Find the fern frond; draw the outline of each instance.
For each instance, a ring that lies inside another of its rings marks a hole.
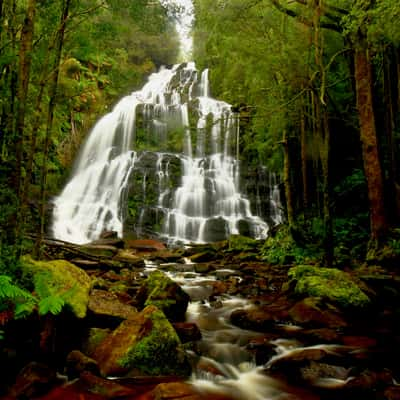
[[[17,300],[33,300],[34,298],[31,293],[27,291],[12,283],[12,277],[5,275],[0,275],[0,300],[10,300],[14,301]]]
[[[38,300],[34,299],[33,300],[29,300],[22,303],[17,303],[15,306],[14,314],[16,319],[19,319],[24,318],[31,314],[37,306],[37,301]]]
[[[57,295],[52,295],[41,299],[39,302],[39,313],[40,315],[44,315],[50,313],[54,315],[56,315],[60,313],[65,303],[64,299],[61,296]]]

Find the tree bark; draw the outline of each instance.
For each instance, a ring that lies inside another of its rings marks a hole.
[[[303,196],[303,207],[306,212],[308,205],[308,189],[307,166],[307,154],[306,131],[306,123],[305,108],[304,103],[301,106],[301,119],[300,123],[301,135],[300,139],[301,143],[301,164],[302,174]]]
[[[64,42],[64,38],[67,20],[68,20],[69,9],[71,0],[65,0],[62,5],[62,8],[60,22],[56,43],[56,48],[53,66],[53,77],[49,93],[49,101],[47,121],[45,140],[43,152],[43,159],[40,184],[40,208],[39,212],[40,218],[40,233],[38,241],[36,245],[36,253],[40,256],[41,243],[45,234],[45,211],[46,197],[47,175],[48,171],[47,166],[47,162],[49,151],[53,122],[57,91],[58,84],[59,70]]]
[[[362,144],[362,150],[365,176],[367,181],[370,215],[370,234],[371,244],[377,244],[387,230],[387,224],[384,206],[384,190],[382,170],[378,152],[378,146],[372,92],[372,67],[368,57],[368,53],[367,46],[362,42],[357,45],[354,53],[355,71],[356,96],[360,127],[360,136]]]
[[[289,227],[292,230],[295,224],[294,221],[294,202],[292,185],[291,178],[291,169],[290,152],[288,139],[286,130],[284,130],[283,135],[283,139],[282,141],[284,149],[284,166],[283,177],[285,192],[286,204],[287,216]]]

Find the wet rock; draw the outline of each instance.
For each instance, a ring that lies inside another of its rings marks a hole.
[[[342,388],[346,385],[349,380],[351,369],[340,366],[324,363],[312,361],[308,365],[300,369],[301,377],[303,380],[314,386],[319,387],[334,389]]]
[[[91,242],[90,245],[101,246],[110,246],[120,249],[124,248],[124,242],[121,238],[115,237],[102,237],[99,239]]]
[[[216,253],[214,249],[210,248],[210,249],[201,252],[190,256],[190,260],[194,263],[204,263],[212,261],[216,258]]]
[[[181,323],[174,323],[172,324],[180,339],[182,343],[184,343],[196,341],[201,340],[202,337],[201,332],[199,328],[195,323],[183,322]]]
[[[91,286],[91,280],[87,273],[69,262],[64,260],[44,261],[36,261],[29,257],[23,257],[22,262],[22,268],[25,273],[33,275],[35,284],[35,290],[41,299],[51,296],[62,296],[65,304],[69,306],[74,314],[79,318],[85,318],[89,299],[89,293]]]
[[[118,248],[111,245],[101,244],[85,244],[87,245],[83,245],[79,246],[79,248],[80,252],[88,255],[103,258],[111,258],[115,256],[118,252]]]
[[[128,250],[119,250],[117,254],[114,256],[114,260],[122,262],[123,264],[127,264],[132,267],[137,268],[142,268],[146,267],[144,262],[143,257],[139,256]]]
[[[342,328],[347,326],[347,323],[338,310],[333,307],[330,307],[321,302],[321,299],[313,297],[309,297],[296,303],[289,311],[290,316],[295,323],[317,327],[338,328]]]
[[[78,350],[72,350],[68,355],[66,359],[66,363],[65,372],[70,379],[76,378],[80,376],[84,371],[90,372],[95,375],[99,375],[100,373],[98,365],[96,361],[89,357],[84,354]]]
[[[184,321],[186,311],[190,298],[188,294],[182,290],[180,286],[161,271],[152,271],[140,288],[136,296],[136,303],[139,308],[150,305],[154,305],[161,310],[162,310],[169,320],[175,322]]]
[[[377,341],[375,338],[364,336],[349,336],[347,335],[342,337],[342,341],[344,345],[351,346],[361,348],[367,348],[374,347],[377,345]]]
[[[393,378],[392,374],[388,371],[376,371],[366,370],[349,380],[344,388],[351,390],[366,391],[370,391],[375,390],[380,387],[390,386],[393,382]]]
[[[138,239],[136,240],[126,240],[125,243],[125,248],[128,249],[134,249],[141,252],[153,252],[163,250],[167,249],[166,248],[166,247],[163,243],[156,240],[148,239]]]
[[[135,369],[139,374],[152,375],[174,375],[185,376],[190,374],[190,367],[181,346],[179,338],[172,326],[161,311],[154,306],[148,306],[134,317],[121,323],[119,327],[103,340],[93,353],[93,357],[99,364],[102,374],[106,376],[121,376]]]
[[[89,393],[100,396],[105,399],[112,399],[125,397],[129,396],[133,396],[138,394],[138,390],[135,388],[124,386],[111,380],[108,380],[93,374],[89,371],[84,371],[80,376],[79,380],[73,384],[79,390],[84,393]],[[86,398],[84,394],[81,398]]]
[[[326,328],[313,329],[303,330],[300,335],[304,340],[310,343],[331,343],[338,342],[340,336],[338,332],[334,329]]]
[[[47,366],[47,365],[35,362],[31,362],[22,369],[18,375],[15,382],[10,391],[10,396],[17,398],[25,398],[29,399],[43,394],[50,390],[59,380],[57,379],[55,371]]]
[[[384,396],[385,400],[400,400],[400,387],[398,386],[389,386],[384,392]]]
[[[205,274],[206,274],[212,271],[213,269],[213,268],[211,264],[203,263],[199,263],[194,265],[194,269],[196,273]]]
[[[269,365],[270,371],[282,373],[287,376],[292,378],[300,375],[300,369],[312,361],[322,361],[327,357],[328,353],[324,349],[315,347],[313,348],[301,348],[293,350],[272,360]]]
[[[194,400],[193,396],[197,396],[197,392],[193,386],[187,383],[183,382],[172,382],[168,383],[162,383],[156,386],[153,392],[154,400],[161,400],[184,399],[189,400],[189,397]]]
[[[271,329],[276,321],[275,316],[266,309],[256,308],[250,309],[240,309],[236,310],[231,313],[230,318],[231,323],[243,329],[253,330],[260,332],[266,332]]]
[[[271,358],[277,354],[275,345],[270,342],[271,338],[270,336],[265,337],[259,337],[254,339],[250,341],[246,347],[247,350],[254,354],[256,365],[262,365],[267,363]]]

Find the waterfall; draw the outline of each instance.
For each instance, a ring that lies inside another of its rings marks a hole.
[[[54,201],[53,230],[54,237],[76,243],[84,243],[97,239],[103,231],[115,231],[123,237],[127,201],[132,183],[130,178],[133,171],[141,171],[141,186],[133,188],[140,191],[144,202],[148,196],[150,176],[142,168],[144,153],[138,149],[137,134],[145,135],[139,139],[151,142],[155,156],[153,163],[158,183],[156,191],[157,202],[152,206],[157,209],[159,234],[168,240],[182,242],[202,242],[220,240],[232,234],[245,232],[254,237],[265,237],[269,226],[259,217],[252,214],[249,201],[240,189],[240,163],[238,157],[238,118],[228,103],[210,98],[209,91],[208,70],[199,73],[193,63],[184,63],[152,74],[144,87],[121,100],[110,113],[101,118],[90,133],[76,162],[71,179],[63,191]],[[181,178],[173,187],[170,181],[170,167],[171,157],[180,162]],[[183,142],[182,151],[173,153],[169,149],[171,137],[176,138],[178,134],[179,141]],[[145,219],[145,210],[141,207],[139,220]],[[139,221],[136,223],[138,233],[143,231]]]

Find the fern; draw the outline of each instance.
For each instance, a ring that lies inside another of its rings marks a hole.
[[[32,294],[16,285],[12,283],[12,277],[5,275],[0,275],[0,301],[7,301],[5,300],[18,301],[25,300],[29,301],[36,300]]]
[[[65,303],[64,299],[59,295],[51,295],[41,299],[39,302],[39,314],[41,315],[45,315],[49,313],[56,315],[60,313]]]

